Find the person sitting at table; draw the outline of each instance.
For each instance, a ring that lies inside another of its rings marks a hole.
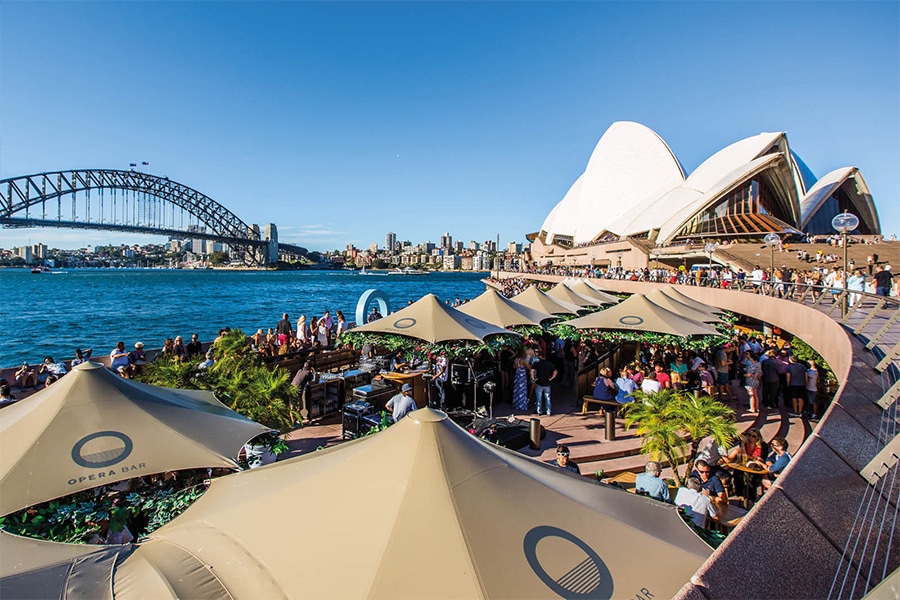
[[[620,404],[625,404],[632,403],[634,400],[632,394],[640,389],[638,386],[628,375],[627,371],[624,367],[620,372],[620,376],[616,379],[615,383],[617,387],[616,401]]]
[[[595,399],[607,401],[614,401],[618,392],[618,388],[615,383],[611,378],[612,372],[610,368],[604,368],[600,370],[598,375],[594,382],[592,395]]]
[[[730,487],[731,475],[722,465],[726,460],[727,453],[716,441],[711,435],[702,441],[696,459],[705,461],[710,466],[712,475],[718,477],[727,490]]]
[[[761,460],[768,455],[766,446],[762,439],[761,432],[755,428],[750,428],[743,434],[741,444],[730,450],[728,456],[728,463],[745,464],[754,464],[755,459]],[[746,477],[734,477],[735,494],[742,496],[750,502],[754,502],[756,498],[756,488],[761,484],[761,475],[748,473]]]
[[[789,463],[793,457],[788,452],[788,443],[786,439],[782,437],[775,437],[770,444],[773,451],[764,462],[760,460],[755,461],[766,473],[763,477],[762,482],[763,492],[770,489],[775,480]]]
[[[701,483],[701,491],[715,501],[723,502],[727,502],[728,498],[725,488],[719,477],[712,472],[712,468],[705,460],[701,459],[695,462],[694,469],[689,476],[698,479]]]
[[[744,462],[755,459],[761,459],[767,455],[765,444],[762,440],[761,432],[755,428],[750,428],[742,436],[741,444],[730,450],[727,458],[730,463],[740,463],[743,456]]]
[[[718,512],[711,499],[708,495],[702,492],[702,483],[697,477],[689,477],[686,483],[686,487],[681,487],[676,494],[674,502],[676,506],[689,510],[691,518],[697,527],[707,529],[707,518],[718,520]]]
[[[635,483],[635,493],[642,495],[646,495],[657,500],[664,502],[670,502],[670,496],[667,484],[660,478],[661,470],[661,466],[659,462],[653,461],[648,461],[645,466],[645,472],[637,475]]]

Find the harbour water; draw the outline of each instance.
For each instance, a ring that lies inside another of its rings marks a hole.
[[[18,366],[23,362],[38,363],[48,354],[59,360],[73,358],[75,348],[93,348],[95,355],[107,355],[117,341],[122,340],[129,349],[139,340],[149,348],[161,347],[165,338],[181,335],[188,341],[192,333],[198,333],[202,342],[213,339],[221,327],[239,328],[250,334],[261,328],[274,327],[286,311],[294,323],[300,315],[321,316],[325,310],[340,310],[353,322],[358,299],[366,289],[380,289],[389,297],[393,311],[432,292],[442,300],[470,299],[484,292],[483,273],[462,272],[434,273],[423,276],[393,276],[361,275],[352,271],[265,271],[77,269],[49,274],[32,274],[26,269],[2,269],[0,275],[3,292],[2,319],[5,331],[0,344],[0,367]]]

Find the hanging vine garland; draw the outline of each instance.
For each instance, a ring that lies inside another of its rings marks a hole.
[[[365,344],[381,346],[392,352],[399,351],[406,353],[411,352],[423,353],[429,356],[444,354],[450,359],[463,358],[471,358],[482,352],[486,352],[492,356],[496,356],[504,348],[518,349],[523,344],[523,337],[513,332],[491,336],[484,342],[462,341],[450,341],[433,343],[414,338],[395,334],[360,332],[351,330],[343,333],[339,338],[340,342],[358,348]]]

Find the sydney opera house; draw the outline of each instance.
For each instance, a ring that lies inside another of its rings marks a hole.
[[[773,231],[783,236],[832,234],[831,219],[840,212],[849,211],[859,217],[858,235],[880,235],[879,220],[871,194],[861,172],[855,167],[844,167],[817,178],[792,149],[784,132],[759,134],[733,143],[715,153],[688,175],[664,140],[648,127],[634,122],[616,122],[600,137],[585,169],[546,218],[539,232],[530,235],[533,258],[539,263],[574,257],[590,257],[586,252],[574,253],[572,249],[621,240],[639,241],[644,247],[679,246],[689,243],[758,241]]]

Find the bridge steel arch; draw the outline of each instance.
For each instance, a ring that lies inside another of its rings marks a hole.
[[[0,180],[0,224],[24,226],[37,226],[75,228],[118,229],[132,231],[140,231],[171,235],[175,232],[196,237],[221,240],[238,249],[244,249],[251,262],[261,262],[257,252],[250,251],[268,243],[260,238],[258,230],[250,226],[225,207],[208,196],[192,188],[169,179],[134,170],[81,169],[39,173]],[[137,227],[133,225],[98,222],[39,218],[30,217],[30,208],[54,200],[61,201],[63,197],[97,189],[125,190],[152,196],[186,211],[211,230],[209,234],[155,227]]]

